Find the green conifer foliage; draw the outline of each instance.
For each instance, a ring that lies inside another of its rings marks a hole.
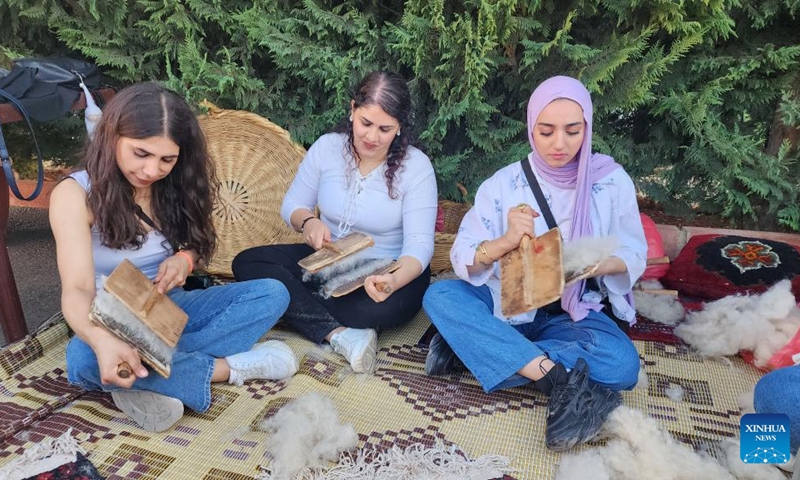
[[[601,0],[386,0],[131,0],[116,2],[93,0],[0,0],[0,55],[0,63],[6,66],[17,56],[67,54],[90,58],[102,66],[110,79],[121,84],[142,80],[161,80],[195,102],[206,98],[223,107],[254,110],[288,129],[298,141],[308,145],[345,116],[353,83],[371,69],[392,69],[407,77],[415,100],[416,134],[436,166],[442,197],[461,199],[455,183],[462,182],[473,195],[481,181],[501,166],[523,158],[530,150],[525,132],[525,108],[531,91],[544,79],[557,74],[578,76],[592,92],[595,105],[595,150],[613,155],[632,175],[643,193],[678,214],[708,213],[725,215],[742,226],[800,228],[798,147],[800,119],[800,4],[797,0],[685,0],[681,1]]]

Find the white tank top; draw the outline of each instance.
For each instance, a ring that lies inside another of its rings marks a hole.
[[[93,225],[91,229],[92,241],[92,250],[96,287],[101,288],[101,277],[109,275],[123,259],[127,258],[151,280],[155,278],[159,266],[166,258],[174,253],[174,249],[166,240],[162,233],[156,230],[149,232],[141,248],[137,250],[128,248],[118,249],[112,249],[102,244],[100,234],[97,228]],[[73,173],[69,176],[78,182],[88,194],[90,190],[90,183],[87,172],[84,170]]]

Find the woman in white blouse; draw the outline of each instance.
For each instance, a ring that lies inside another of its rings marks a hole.
[[[432,339],[425,369],[431,375],[450,373],[466,366],[488,392],[533,382],[535,387],[550,395],[546,433],[547,447],[560,452],[595,436],[608,414],[622,401],[618,391],[633,388],[638,380],[639,355],[623,329],[636,320],[631,301],[631,288],[645,268],[647,246],[638,211],[634,185],[624,170],[608,156],[592,153],[592,102],[588,91],[577,79],[555,76],[542,83],[531,95],[528,107],[528,135],[532,150],[527,158],[500,169],[479,187],[473,208],[465,215],[450,255],[458,280],[435,282],[427,292],[422,304],[440,333]],[[621,247],[601,263],[593,278],[565,289],[562,300],[511,319],[503,316],[500,308],[500,271],[498,259],[518,246],[523,235],[541,235],[549,230],[548,222],[558,226],[565,244],[584,237],[615,236]],[[540,187],[544,205],[537,202],[533,189]],[[524,169],[530,167],[531,184]]]
[[[243,251],[233,260],[233,272],[237,280],[272,278],[280,280],[289,289],[291,300],[285,318],[289,325],[316,343],[330,342],[334,350],[346,357],[355,372],[373,373],[375,365],[377,331],[407,322],[420,310],[422,298],[430,280],[429,263],[433,253],[437,200],[437,189],[434,171],[427,155],[411,145],[411,102],[408,87],[399,75],[388,72],[372,72],[361,81],[354,91],[348,114],[336,130],[319,138],[309,149],[283,202],[281,215],[291,227],[303,234],[304,244],[263,246]],[[297,262],[322,247],[324,242],[334,241],[353,232],[367,233],[376,244],[361,254],[362,259],[396,259],[400,267],[394,273],[368,276],[363,288],[342,297],[328,298],[320,294],[317,281],[303,282],[303,273]],[[319,208],[319,218],[314,213],[315,207]]]

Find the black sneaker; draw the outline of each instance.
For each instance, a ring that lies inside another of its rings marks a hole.
[[[429,350],[425,362],[425,372],[429,375],[443,375],[452,373],[463,372],[466,368],[458,357],[440,334],[436,333],[431,339],[429,346]]]
[[[567,382],[554,387],[548,405],[548,415],[546,429],[546,446],[551,450],[559,452],[569,450],[577,444],[589,441],[597,435],[607,417],[615,408],[621,404],[621,394],[589,381],[589,369],[584,359],[580,358],[570,373]]]

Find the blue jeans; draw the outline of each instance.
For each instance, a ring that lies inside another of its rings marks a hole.
[[[279,319],[288,306],[289,296],[285,287],[278,281],[266,279],[211,287],[204,290],[186,291],[182,289],[173,289],[169,294],[170,298],[188,314],[189,318],[172,359],[170,376],[167,380],[151,369],[149,377],[137,379],[131,388],[152,391],[179,399],[192,410],[203,412],[209,408],[211,401],[210,383],[214,367],[214,360],[249,350]],[[89,390],[111,391],[120,387],[101,384],[98,364],[93,350],[75,335],[69,342],[66,353],[68,381]]]
[[[613,390],[633,389],[637,382],[640,363],[638,353],[632,342],[622,330],[605,314],[591,311],[585,319],[575,323],[566,313],[552,315],[540,309],[537,313],[534,322],[512,326],[493,315],[493,302],[488,286],[476,287],[462,280],[444,280],[431,284],[424,297],[423,307],[440,333],[464,364],[475,376],[486,392],[522,385],[532,381],[515,373],[535,358],[544,355],[569,369],[574,366],[578,358],[584,358],[588,365],[591,380]]]
[[[800,447],[800,366],[789,366],[772,371],[763,376],[756,384],[754,394],[754,405],[757,413],[766,414],[786,414],[790,421],[790,437],[791,453],[796,453]]]

